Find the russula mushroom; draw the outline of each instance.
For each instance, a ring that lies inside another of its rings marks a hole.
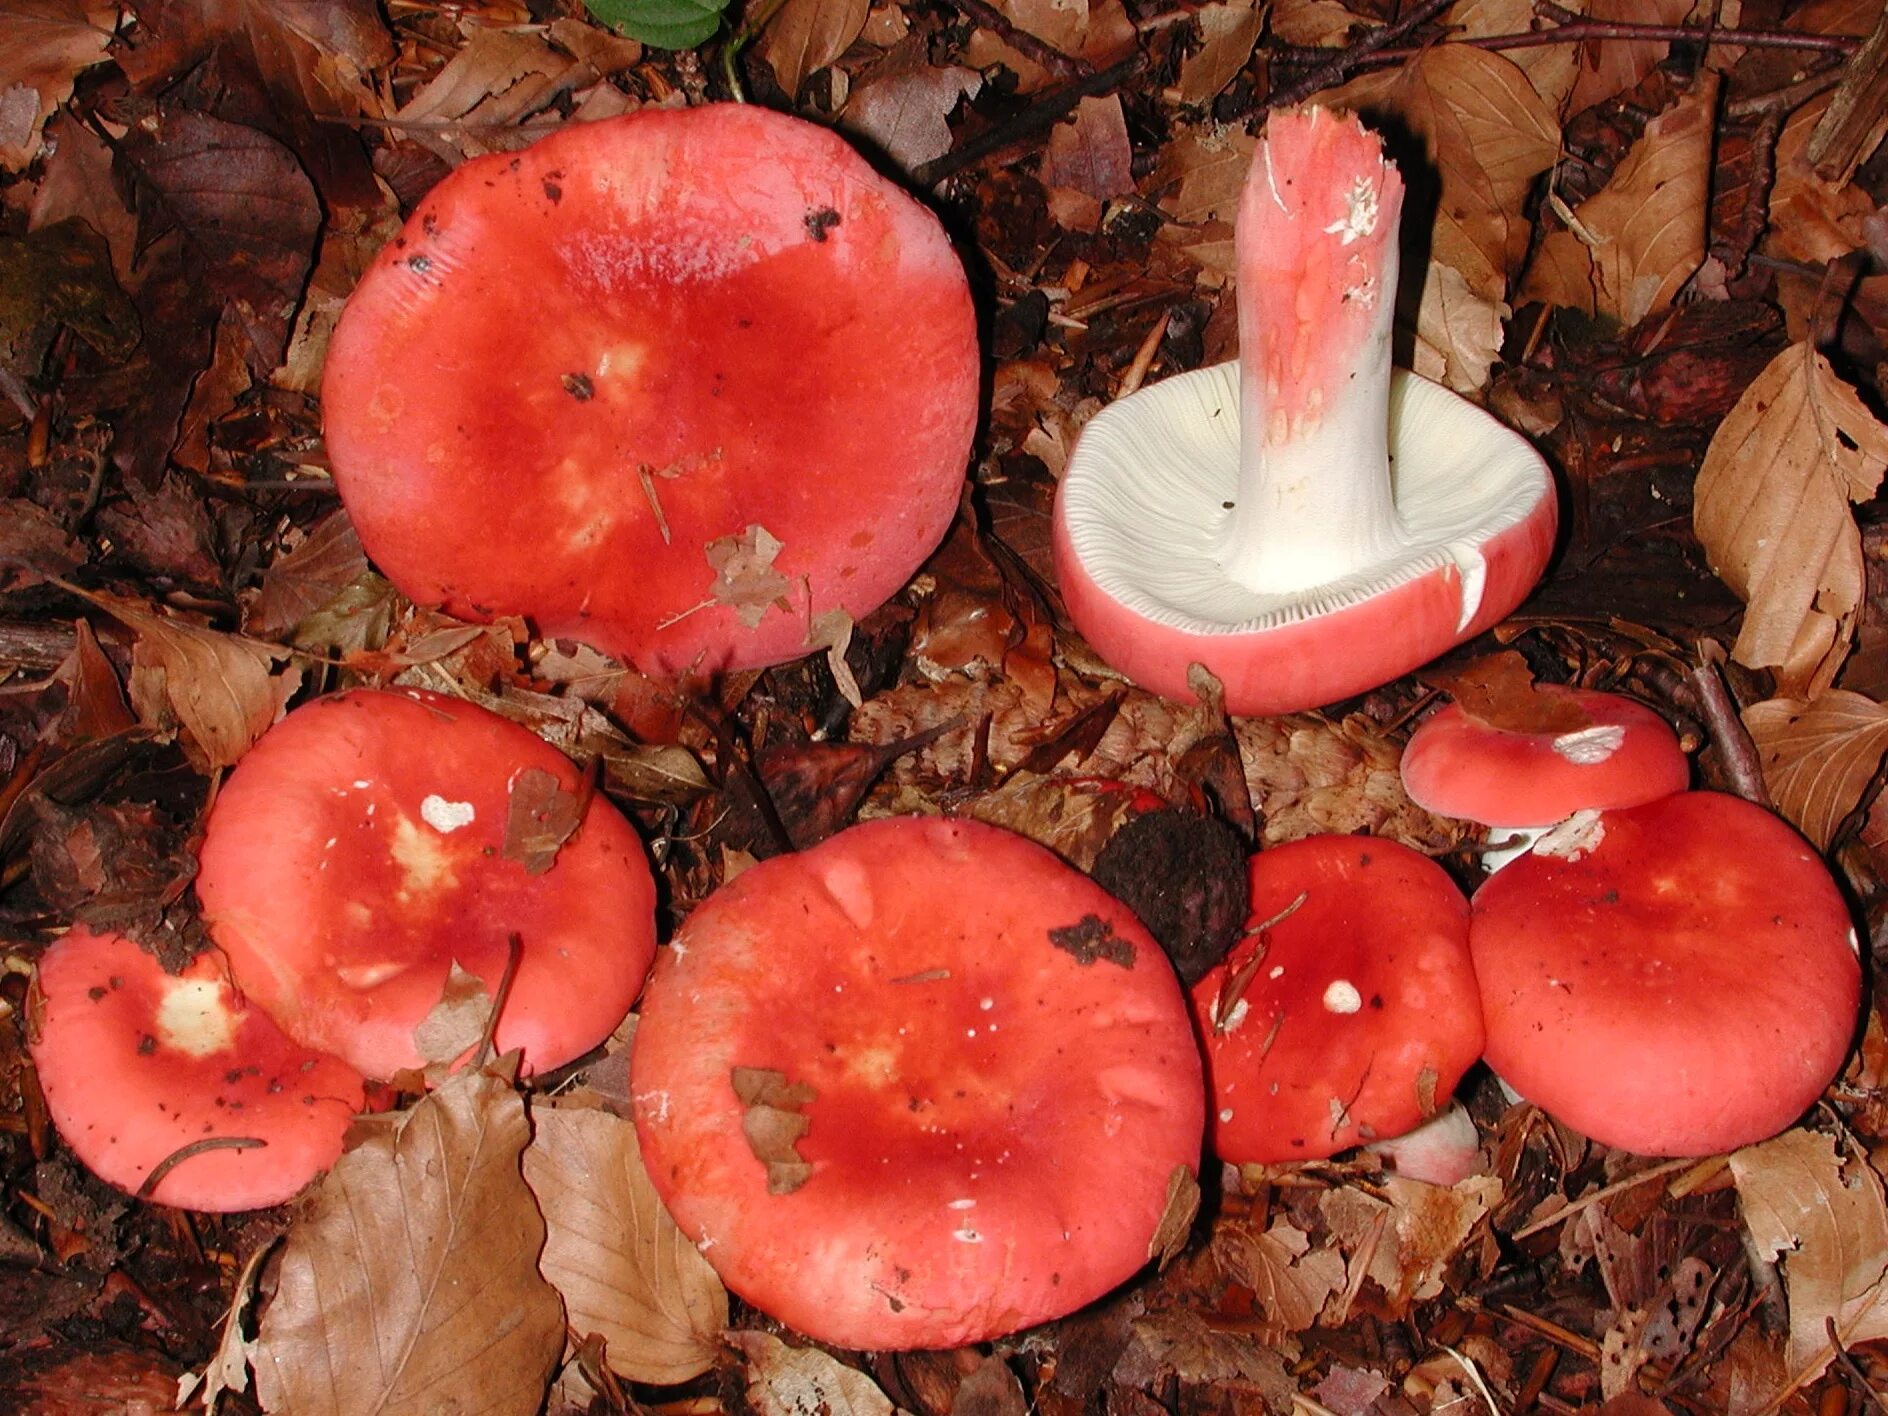
[[[1622,695],[1549,684],[1535,684],[1527,723],[1497,723],[1475,716],[1455,702],[1444,706],[1416,727],[1403,753],[1400,772],[1407,795],[1426,810],[1488,826],[1500,847],[1483,854],[1483,864],[1493,871],[1526,850],[1545,829],[1580,810],[1631,806],[1686,790],[1690,765],[1672,728],[1656,712]]]
[[[1226,708],[1241,715],[1273,714],[1316,706],[1383,684],[1498,622],[1528,593],[1548,560],[1557,524],[1552,480],[1543,460],[1517,435],[1449,391],[1389,365],[1402,180],[1355,118],[1316,108],[1271,114],[1247,178],[1236,223],[1241,359],[1166,380],[1108,406],[1085,427],[1059,485],[1052,529],[1058,582],[1073,621],[1109,665],[1165,696],[1188,698],[1188,666],[1202,663],[1224,684]]]
[[[602,1042],[624,1017],[655,954],[654,885],[636,832],[605,800],[592,796],[577,831],[536,874],[519,858],[533,812],[575,808],[582,797],[579,773],[569,760],[530,731],[476,705],[421,690],[354,690],[315,700],[286,715],[240,760],[217,795],[207,821],[196,886],[208,928],[243,992],[300,1042],[344,1057],[373,1079],[458,1057],[476,1038],[498,994],[504,994],[494,1042],[500,1052],[521,1047],[527,1072],[556,1068]],[[504,988],[516,936],[516,973]]]
[[[836,614],[860,618],[898,590],[953,520],[978,410],[978,344],[965,274],[938,220],[826,128],[756,107],[728,104],[571,124],[526,149],[467,161],[432,190],[357,286],[332,337],[323,378],[324,431],[336,482],[368,554],[408,597],[470,619],[522,614],[544,635],[576,638],[651,673],[756,667],[796,658],[834,632]]]
[[[1211,1088],[1209,1138],[1213,1151],[1225,1161],[1266,1163],[1325,1158],[1345,1149],[1409,1132],[1444,1107],[1461,1076],[1480,1056],[1484,1029],[1468,949],[1468,902],[1439,865],[1393,840],[1320,834],[1269,848],[1250,857],[1251,918],[1246,936],[1190,990]]]
[[[263,1012],[239,999],[212,954],[201,955],[176,977],[123,935],[76,927],[47,950],[38,963],[28,1003],[28,1046],[49,1113],[66,1144],[85,1166],[107,1183],[166,1205],[210,1213],[249,1210],[285,1202],[339,1157],[346,1129],[364,1104],[363,1078],[345,1062],[294,1044]]]
[[[1470,938],[1487,1027],[1486,1060],[1522,1095],[1568,1125],[1605,1144],[1652,1156],[1709,1155],[1766,1139],[1793,1123],[1836,1075],[1852,1042],[1860,1000],[1860,969],[1849,911],[1822,861],[1787,824],[1754,804],[1714,792],[1684,792],[1631,808],[1577,813],[1479,888],[1474,898]]]
[[[966,821],[900,818],[857,825],[808,850],[748,868],[691,915],[653,971],[634,1045],[630,1080],[644,1157],[663,1203],[737,1294],[813,1338],[855,1348],[945,1347],[980,1341],[1072,1311],[1129,1278],[1166,1240],[1178,1199],[1190,1197],[1202,1139],[1203,1085],[1184,998],[1167,960],[1129,910],[1043,848],[997,828]]]

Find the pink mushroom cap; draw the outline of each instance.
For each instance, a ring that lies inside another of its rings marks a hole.
[[[377,1080],[444,1058],[424,1052],[415,1034],[447,993],[453,964],[483,983],[485,1008],[500,988],[517,934],[521,958],[493,1040],[499,1052],[521,1047],[527,1071],[551,1070],[600,1044],[626,1015],[655,952],[654,886],[639,837],[608,801],[593,796],[578,831],[538,875],[504,852],[512,794],[529,771],[548,775],[564,793],[580,791],[580,775],[569,759],[528,730],[476,705],[425,691],[354,690],[315,700],[288,714],[241,759],[218,794],[208,818],[196,885],[207,925],[243,992],[302,1044],[340,1055]]]
[[[572,124],[521,151],[467,161],[431,191],[353,292],[331,340],[322,384],[326,437],[337,484],[367,552],[408,597],[470,619],[522,614],[544,635],[577,638],[651,673],[767,666],[808,652],[821,614],[865,615],[901,587],[953,520],[978,411],[979,358],[973,309],[962,267],[937,219],[828,129],[754,106],[726,104]]]
[[[1117,1286],[1147,1262],[1176,1180],[1198,1166],[1204,1089],[1184,997],[1166,959],[1129,910],[1043,848],[999,829],[965,821],[893,818],[854,827],[807,851],[752,866],[695,910],[655,968],[634,1045],[631,1074],[637,1125],[653,1182],[676,1220],[739,1295],[813,1338],[856,1348],[946,1347],[980,1341],[1067,1313]],[[755,1139],[782,1118],[736,1093],[768,1076],[805,1130],[764,1164]]]
[[[1483,1027],[1468,951],[1468,903],[1441,866],[1392,840],[1359,836],[1317,835],[1263,850],[1250,858],[1251,913],[1247,936],[1190,990],[1211,1088],[1210,1142],[1221,1159],[1243,1163],[1319,1159],[1356,1145],[1403,1135],[1439,1111],[1482,1050]]]
[[[1533,690],[1555,717],[1552,726],[1510,727],[1475,718],[1456,703],[1447,704],[1416,727],[1402,756],[1401,775],[1408,796],[1425,810],[1492,826],[1526,828],[1550,825],[1580,810],[1631,806],[1686,790],[1690,765],[1671,726],[1659,715],[1636,701],[1617,694],[1552,685],[1536,685]]]
[[[102,1180],[135,1195],[163,1163],[196,1146],[166,1171],[147,1197],[161,1204],[209,1213],[272,1207],[291,1198],[339,1157],[347,1128],[364,1104],[364,1079],[343,1061],[299,1046],[233,990],[213,955],[201,956],[175,977],[128,938],[80,926],[49,948],[40,959],[29,1003],[29,1051],[54,1124],[73,1153]]]
[[[1766,1139],[1788,1126],[1813,1103],[1841,1067],[1857,1027],[1861,976],[1850,912],[1822,861],[1797,833],[1771,813],[1738,798],[1711,792],[1683,792],[1630,808],[1577,814],[1484,884],[1473,898],[1471,944],[1488,1030],[1486,1061],[1523,1096],[1574,1128],[1605,1144],[1652,1156],[1710,1155]]]

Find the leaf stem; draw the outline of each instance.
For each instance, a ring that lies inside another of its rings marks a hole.
[[[721,60],[725,80],[733,101],[743,103],[748,101],[739,73],[738,58],[744,48],[761,34],[784,5],[787,0],[765,0],[751,17],[744,16],[742,24],[730,37],[722,49]]]

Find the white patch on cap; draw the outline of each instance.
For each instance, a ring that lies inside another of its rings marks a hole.
[[[430,794],[421,801],[420,812],[421,818],[431,827],[442,834],[447,834],[471,824],[476,818],[476,809],[472,803],[449,801],[436,794]]]
[[[1233,1108],[1226,1108],[1218,1111],[1218,1119],[1222,1124],[1231,1122],[1235,1115]]]
[[[1582,809],[1540,835],[1533,847],[1533,855],[1555,858],[1561,858],[1573,863],[1596,850],[1604,839],[1605,831],[1600,811]]]
[[[405,962],[387,961],[382,963],[347,966],[336,969],[336,977],[346,986],[360,990],[371,990],[404,973],[409,966]]]
[[[1357,175],[1345,197],[1346,209],[1341,217],[1323,229],[1326,234],[1339,235],[1339,246],[1347,246],[1375,231],[1378,222],[1380,207],[1379,190],[1366,176]]]
[[[402,814],[396,822],[390,845],[390,855],[401,872],[401,881],[394,894],[401,903],[407,903],[417,896],[423,899],[457,884],[453,852],[442,844],[438,836],[424,833]]]
[[[952,1238],[960,1242],[969,1243],[980,1243],[984,1240],[980,1232],[967,1228],[960,1228],[952,1232]]]
[[[194,1058],[206,1057],[226,1050],[232,1045],[237,1031],[235,1018],[225,998],[223,985],[213,980],[175,980],[168,983],[157,1011],[156,1028],[162,1046]]]
[[[1848,931],[1847,940],[1852,952],[1859,958],[1860,951],[1859,944],[1859,938],[1855,929],[1853,927]]]
[[[1324,1007],[1331,1012],[1339,1014],[1357,1013],[1362,1007],[1362,998],[1357,988],[1347,980],[1337,979],[1327,986],[1322,999]]]
[[[1249,1013],[1250,1005],[1246,999],[1240,997],[1224,1017],[1220,1030],[1228,1033],[1237,1029]]]
[[[1596,766],[1608,760],[1623,744],[1626,734],[1625,727],[1618,725],[1597,725],[1589,728],[1563,734],[1554,738],[1551,745],[1554,752],[1572,764],[1582,766]]]
[[[947,1208],[954,1210],[966,1210],[976,1207],[977,1201],[973,1198],[961,1198],[948,1202]]]
[[[852,924],[861,931],[869,929],[875,916],[875,901],[870,879],[863,865],[854,860],[842,858],[833,861],[822,873],[822,880],[831,897]]]

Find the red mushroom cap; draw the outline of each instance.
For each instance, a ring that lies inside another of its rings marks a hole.
[[[939,541],[954,516],[978,410],[979,361],[973,310],[962,268],[937,220],[826,128],[752,106],[716,105],[570,125],[522,151],[471,160],[437,185],[358,285],[334,333],[324,372],[325,433],[337,484],[369,555],[410,598],[471,618],[521,613],[545,635],[578,638],[650,672],[765,666],[807,653],[811,621],[835,609],[859,618],[893,594]]]
[[[741,1296],[816,1339],[859,1348],[944,1347],[980,1341],[1068,1312],[1116,1286],[1148,1261],[1176,1173],[1197,1166],[1204,1118],[1200,1065],[1180,987],[1160,950],[1126,908],[1043,848],[999,829],[965,821],[894,819],[853,827],[810,850],[750,867],[694,912],[655,968],[635,1041],[631,1074],[639,1133],[653,1182],[678,1223]]]
[[[1482,886],[1473,900],[1471,944],[1488,1026],[1487,1061],[1522,1095],[1597,1141],[1647,1155],[1708,1155],[1759,1141],[1784,1129],[1815,1101],[1840,1067],[1852,1040],[1860,998],[1860,970],[1849,912],[1821,859],[1791,828],[1763,809],[1725,794],[1688,791],[1632,808],[1578,814]]]
[[[211,1142],[170,1167],[148,1197],[159,1203],[199,1211],[226,1212],[266,1207],[287,1201],[339,1157],[346,1129],[364,1103],[363,1077],[343,1061],[294,1044],[262,1012],[239,999],[211,956],[200,956],[178,977],[166,973],[154,959],[125,937],[79,926],[46,951],[39,963],[29,1005],[29,1049],[53,1121],[73,1153],[102,1180],[135,1195],[162,1163],[190,1147]],[[232,1147],[213,1143],[235,1138],[263,1144]]]
[[[580,776],[569,760],[528,730],[472,704],[429,692],[356,690],[316,700],[287,715],[240,760],[215,800],[208,819],[196,884],[206,922],[242,990],[299,1042],[341,1055],[375,1079],[427,1063],[414,1032],[442,1000],[454,962],[497,994],[517,935],[521,958],[494,1037],[499,1052],[522,1047],[527,1071],[554,1069],[602,1042],[628,1011],[655,954],[654,887],[639,837],[609,803],[593,797],[580,829],[539,875],[504,853],[512,791],[531,771],[550,775],[565,793],[579,790]]]
[[[1553,714],[1555,725],[1535,727],[1497,725],[1472,716],[1456,703],[1447,704],[1416,728],[1402,756],[1401,773],[1407,795],[1426,810],[1491,826],[1523,828],[1550,825],[1580,810],[1631,806],[1686,790],[1690,765],[1669,723],[1649,708],[1621,695],[1554,685],[1535,685],[1533,692]]]
[[[1355,1145],[1406,1133],[1440,1110],[1481,1050],[1484,1030],[1468,950],[1468,902],[1446,873],[1431,860],[1391,840],[1321,834],[1267,849],[1250,858],[1251,916],[1248,935],[1191,990],[1212,1092],[1211,1145],[1222,1159],[1235,1162],[1275,1162],[1323,1158]]]

